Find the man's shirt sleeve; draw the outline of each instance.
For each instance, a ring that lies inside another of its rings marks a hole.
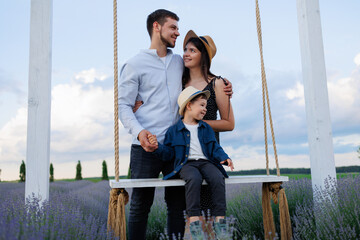
[[[137,138],[138,135],[144,128],[138,121],[134,113],[133,114],[133,109],[136,99],[138,95],[138,91],[140,82],[140,80],[135,70],[128,64],[124,64],[120,71],[119,90],[119,96],[118,100],[119,108],[119,117],[122,123],[129,133],[133,135],[134,138]]]

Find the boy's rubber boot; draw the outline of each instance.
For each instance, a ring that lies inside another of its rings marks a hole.
[[[202,225],[200,221],[199,220],[197,221],[191,222],[189,226],[190,232],[190,233],[192,240],[206,240],[205,235],[202,229]]]

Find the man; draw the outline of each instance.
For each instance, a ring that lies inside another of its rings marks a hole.
[[[178,121],[179,117],[178,113],[177,98],[182,90],[182,82],[183,62],[181,56],[172,53],[169,48],[173,48],[179,35],[178,24],[179,19],[176,14],[164,9],[159,9],[149,15],[147,19],[147,28],[151,41],[150,49],[143,50],[124,64],[120,72],[119,91],[119,116],[125,128],[132,134],[133,140],[131,148],[130,159],[131,178],[135,179],[142,178],[157,178],[161,171],[165,176],[173,170],[173,164],[163,162],[152,153],[156,148],[156,144],[151,144],[147,138],[150,133],[156,135],[159,142],[163,143],[167,129]],[[128,230],[130,240],[138,240],[145,239],[148,215],[154,198],[154,188],[134,188],[131,197]],[[165,198],[168,214],[167,222],[169,235],[183,236],[185,223],[183,212],[185,208],[185,193],[183,187],[165,187]],[[136,101],[144,102],[134,114],[133,109]]]
[[[179,119],[177,103],[177,98],[182,89],[181,78],[183,70],[183,64],[181,56],[173,54],[168,48],[173,48],[179,35],[178,24],[179,19],[176,14],[166,10],[161,9],[149,14],[147,21],[147,27],[151,40],[150,49],[143,50],[124,64],[120,72],[119,91],[119,116],[124,126],[133,135],[130,160],[131,178],[158,178],[160,171],[167,175],[172,169],[172,164],[165,164],[151,153],[156,148],[146,139],[149,133],[157,135],[159,141],[163,142],[166,130]],[[134,188],[131,196],[130,211],[128,222],[128,232],[130,240],[138,240],[145,239],[148,215],[154,198],[154,188]],[[185,208],[184,187],[166,187],[165,192],[165,200],[167,204],[168,218],[168,234],[183,235],[185,225],[183,212]],[[134,102],[140,99],[144,104],[133,114]]]

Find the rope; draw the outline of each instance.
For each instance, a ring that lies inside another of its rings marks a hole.
[[[110,191],[109,203],[108,218],[107,229],[112,235],[116,239],[126,240],[126,225],[125,206],[129,200],[129,196],[126,190],[122,188],[115,188]],[[113,14],[114,36],[114,134],[115,156],[115,180],[119,183],[119,130],[118,107],[118,57],[117,34],[117,0],[113,0]]]
[[[117,33],[117,0],[113,0],[113,14],[114,36],[114,133],[115,155],[115,179],[118,183],[119,179],[119,133],[118,112],[118,60]]]
[[[267,240],[275,239],[276,233],[274,221],[273,214],[271,206],[271,200],[269,188],[269,183],[263,183],[262,188],[262,205],[263,215],[264,235],[264,239]]]
[[[276,235],[273,214],[271,206],[271,198],[275,204],[279,203],[280,227],[281,239],[288,240],[292,239],[292,231],[290,218],[287,199],[286,197],[284,188],[281,187],[282,182],[275,183],[263,183],[262,190],[262,200],[263,214],[264,236],[265,239],[275,239]]]
[[[262,89],[263,108],[264,128],[265,144],[266,166],[267,175],[269,175],[269,169],[268,148],[267,135],[266,112],[266,102],[267,104],[267,108],[269,116],[270,127],[272,136],[272,140],[274,151],[276,165],[277,171],[277,176],[280,176],[280,168],[279,168],[277,152],[275,140],[275,136],[273,126],[272,118],[271,114],[269,97],[266,79],[266,76],[263,55],[262,38],[261,25],[260,12],[259,7],[258,0],[256,0],[256,17],[257,29],[259,48],[260,52],[261,64]],[[265,99],[266,97],[266,101],[265,103]]]
[[[126,227],[125,210],[125,206],[128,202],[129,200],[129,196],[126,190],[122,188],[121,189],[117,189],[113,188],[115,189],[111,189],[110,193],[109,204],[108,219],[107,228],[108,232],[112,234],[113,237],[118,239],[125,240],[126,240]]]

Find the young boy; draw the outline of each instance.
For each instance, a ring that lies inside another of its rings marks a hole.
[[[181,92],[178,98],[179,114],[184,117],[166,131],[164,144],[158,144],[155,135],[148,135],[150,143],[157,144],[156,154],[164,161],[174,161],[174,170],[162,179],[170,179],[174,177],[178,174],[185,181],[186,205],[187,214],[190,218],[190,231],[193,239],[197,239],[202,233],[199,219],[201,215],[200,208],[200,190],[204,178],[209,185],[214,205],[212,211],[212,215],[215,216],[215,231],[217,235],[221,235],[221,231],[225,228],[226,224],[224,218],[226,210],[225,187],[225,182],[224,177],[229,178],[221,164],[227,164],[233,171],[233,164],[231,160],[216,141],[214,132],[210,126],[202,120],[206,113],[207,100],[210,95],[210,91],[201,91],[191,86],[189,86]]]

